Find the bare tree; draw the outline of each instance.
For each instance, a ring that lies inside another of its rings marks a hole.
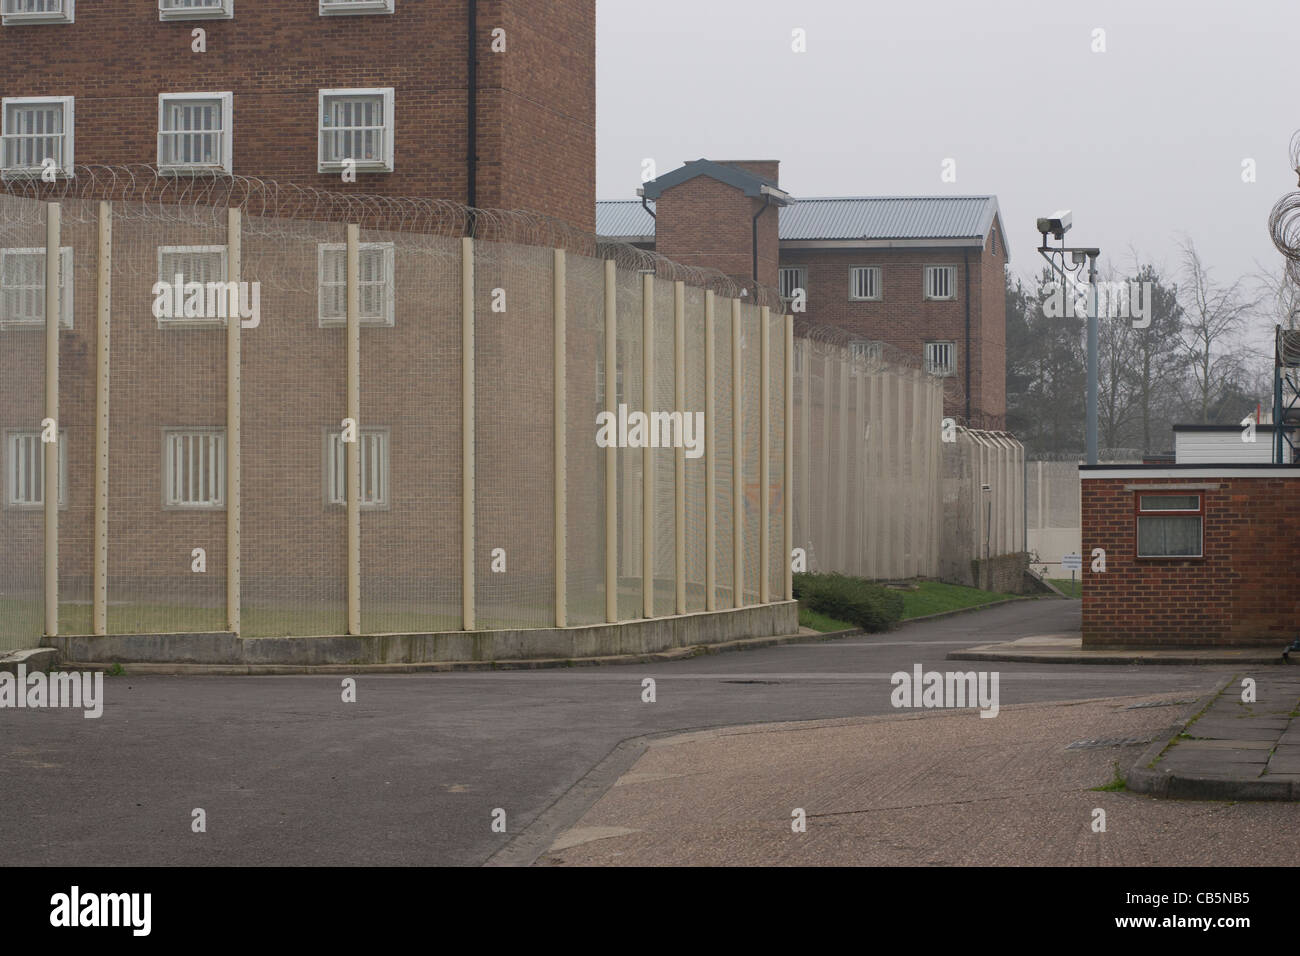
[[[1250,296],[1241,278],[1226,286],[1214,281],[1189,236],[1179,243],[1182,254],[1182,293],[1185,316],[1180,341],[1191,375],[1191,406],[1198,408],[1201,422],[1209,423],[1211,408],[1218,405],[1226,390],[1239,380],[1244,362],[1238,338],[1249,317],[1260,304],[1259,296]]]

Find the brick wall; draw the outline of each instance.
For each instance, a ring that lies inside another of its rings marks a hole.
[[[779,260],[778,207],[773,204],[764,209],[764,199],[745,196],[742,191],[703,174],[665,190],[656,201],[656,252],[687,265],[717,269],[747,284],[754,276],[753,251],[754,247],[753,220],[758,213],[758,283],[772,287],[777,285]],[[780,165],[775,161],[737,161],[726,164],[740,167],[768,179],[777,180]]]
[[[1083,643],[1093,647],[1183,645],[1266,645],[1281,648],[1300,628],[1300,592],[1297,588],[1297,568],[1300,557],[1300,477],[1234,477],[1205,480],[1192,471],[1176,479],[1092,478],[1085,472],[1082,479]],[[1125,489],[1126,485],[1172,486],[1204,483],[1204,527],[1203,559],[1153,559],[1136,557],[1135,491]],[[1089,566],[1093,548],[1106,549],[1106,573],[1091,573]]]
[[[967,363],[971,363],[971,419],[977,424],[994,430],[1005,426],[1005,331],[1001,256],[995,261],[976,250],[970,251],[971,287],[971,357],[965,354],[966,263],[963,249],[786,249],[781,252],[781,265],[807,268],[807,321],[812,324],[838,327],[855,338],[884,341],[920,363],[926,341],[951,341],[957,343],[957,380],[964,389]],[[926,300],[923,295],[924,266],[951,265],[957,269],[957,298],[943,301]],[[854,301],[849,298],[850,269],[855,266],[880,266],[883,297],[878,301]],[[950,396],[945,400],[945,415],[965,418],[965,403]]]
[[[286,3],[239,2],[234,20],[159,22],[157,0],[78,4],[75,24],[0,27],[0,61],[24,66],[5,71],[4,96],[75,95],[75,161],[85,164],[155,163],[157,157],[158,93],[232,91],[234,173],[335,190],[467,201],[467,0],[397,1],[394,15],[320,16],[314,0]],[[595,173],[594,0],[479,0],[479,151],[477,206],[530,209],[561,218],[582,229],[594,229]],[[356,184],[342,183],[340,175],[316,173],[318,89],[394,87],[395,152],[393,173],[358,173]],[[207,53],[191,52],[191,31],[199,27],[207,32]],[[492,29],[506,29],[506,51],[492,53]]]

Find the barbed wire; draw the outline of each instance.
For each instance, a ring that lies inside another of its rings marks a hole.
[[[59,202],[64,222],[71,226],[97,224],[99,201],[113,202],[115,221],[160,222],[179,227],[224,230],[228,209],[239,208],[244,215],[245,265],[256,278],[282,290],[312,292],[315,287],[300,270],[277,269],[275,258],[260,261],[256,240],[316,242],[341,240],[337,227],[356,223],[364,233],[363,241],[399,241],[404,251],[426,251],[442,257],[454,253],[445,240],[471,237],[483,242],[563,249],[572,254],[614,260],[617,267],[712,290],[718,295],[784,311],[778,289],[729,276],[713,268],[690,266],[627,243],[603,239],[553,216],[529,210],[478,208],[447,200],[330,190],[248,176],[180,176],[167,174],[148,164],[75,166],[73,175],[48,182],[38,177],[16,177],[0,182],[0,193],[31,202],[7,206],[3,225],[12,231],[43,222],[45,203]],[[153,267],[142,255],[137,265],[139,274],[150,275]],[[115,272],[132,264],[114,262]]]

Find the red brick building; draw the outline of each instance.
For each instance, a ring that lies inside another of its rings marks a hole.
[[[860,197],[796,199],[779,189],[777,161],[697,161],[644,184],[640,201],[598,202],[597,233],[653,249],[675,260],[717,268],[740,279],[778,285],[788,298],[801,288],[807,294],[802,313],[796,301],[790,307],[812,326],[833,326],[847,333],[855,348],[869,350],[891,346],[937,375],[953,377],[961,388],[949,391],[944,411],[977,428],[1005,428],[1005,269],[1009,254],[996,197]]]
[[[326,189],[452,200],[486,208],[535,209],[589,231],[594,227],[595,101],[595,0],[297,0],[287,4],[234,0],[115,0],[111,3],[64,0],[4,0],[0,50],[5,170],[38,169],[47,157],[63,172],[81,164],[157,164],[181,175],[231,173]],[[355,162],[355,176],[343,177],[348,159]]]
[[[6,3],[1,10],[42,6],[41,16],[5,16],[0,32],[2,145],[5,175],[72,174],[76,165],[154,164],[176,178],[176,204],[186,206],[185,183],[219,182],[227,173],[328,190],[537,210],[589,231],[594,227],[594,0],[300,0],[291,4],[222,0]],[[112,301],[109,580],[111,630],[221,627],[226,560],[224,483],[226,367],[223,321],[172,321],[151,313],[154,281],[225,278],[224,217],[131,219],[126,190],[115,227]],[[317,617],[318,632],[340,632],[344,576],[342,474],[336,434],[344,411],[344,335],[340,323],[342,220],[294,235],[252,225],[245,219],[244,278],[262,284],[261,324],[242,335],[243,594],[246,608],[291,601]],[[439,606],[441,617],[418,626],[454,625],[459,615],[460,373],[459,346],[460,248],[458,238],[401,237],[364,228],[361,342],[363,481],[363,627],[368,630],[412,628],[410,621],[371,616],[384,606]],[[552,250],[478,243],[476,298],[482,321],[477,335],[481,444],[510,454],[479,461],[480,621],[492,625],[494,608],[548,594],[553,587],[550,520],[551,438],[538,442],[529,427],[552,399],[549,355]],[[0,525],[0,598],[38,606],[43,496],[38,432],[43,415],[43,229],[9,221],[0,242],[0,458],[6,479]],[[96,390],[96,238],[93,202],[65,211],[65,330],[60,337],[61,502],[60,593],[66,633],[89,631]],[[183,608],[161,620],[117,620],[115,606],[132,601]],[[570,374],[574,396],[595,396],[595,363]],[[489,573],[486,558],[494,546],[510,550],[510,576]],[[575,263],[569,275],[575,310],[591,278]],[[582,348],[591,333],[574,319],[569,344]],[[250,633],[272,633],[279,625],[245,616]],[[191,554],[203,548],[207,569],[195,574]],[[493,315],[498,288],[510,309]],[[281,213],[311,218],[308,205]]]
[[[1082,626],[1084,647],[1138,647],[1218,645],[1261,645],[1281,649],[1295,637],[1300,623],[1300,591],[1296,587],[1296,568],[1300,560],[1300,478],[1291,466],[1240,464],[1080,466],[1083,558]]]

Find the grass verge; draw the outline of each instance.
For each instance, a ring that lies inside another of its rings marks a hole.
[[[902,621],[927,615],[976,606],[1017,597],[1019,595],[985,591],[975,588],[932,581],[919,581],[916,590],[903,592],[904,607]]]

